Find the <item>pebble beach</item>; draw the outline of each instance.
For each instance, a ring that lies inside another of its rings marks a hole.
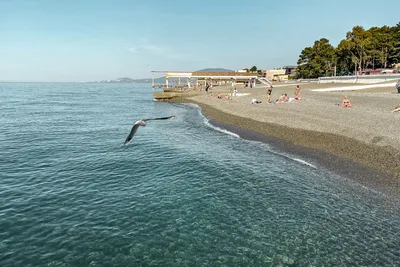
[[[201,107],[204,114],[213,122],[234,131],[241,131],[242,138],[258,136],[254,138],[268,143],[274,143],[278,149],[306,155],[335,170],[358,180],[367,186],[374,187],[393,193],[400,193],[400,112],[392,113],[393,108],[400,103],[400,96],[393,86],[380,86],[358,90],[340,90],[353,86],[346,84],[332,84],[300,83],[301,91],[301,100],[296,100],[291,103],[277,104],[267,102],[266,86],[258,85],[254,88],[243,88],[243,84],[237,86],[238,94],[229,100],[216,98],[220,92],[223,96],[230,93],[231,86],[218,86],[214,87],[212,96],[203,91],[198,95],[174,101],[196,103]],[[282,94],[287,93],[290,97],[294,96],[295,83],[284,83],[274,85],[271,100],[275,100]],[[343,108],[339,106],[346,94],[354,106],[351,108]],[[263,102],[259,104],[250,104],[254,98]],[[332,91],[312,91],[319,89],[329,89]]]

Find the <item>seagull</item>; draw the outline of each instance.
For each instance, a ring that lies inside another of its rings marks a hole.
[[[169,116],[167,117],[151,118],[143,119],[136,121],[131,130],[124,143],[124,145],[130,142],[137,131],[140,125],[141,126],[147,126],[146,121],[155,120],[164,120],[173,118],[176,116]]]

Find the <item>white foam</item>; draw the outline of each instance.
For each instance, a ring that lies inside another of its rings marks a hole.
[[[397,84],[395,83],[385,83],[383,84],[374,84],[364,85],[350,86],[336,87],[330,88],[316,89],[310,90],[313,91],[317,92],[336,91],[355,90],[359,90],[371,88],[376,88],[389,87],[393,87]]]
[[[223,133],[226,134],[230,135],[237,138],[241,138],[240,137],[239,135],[224,129],[214,126],[212,124],[211,125],[207,119],[205,122],[205,123],[207,126],[215,130]]]
[[[198,109],[201,109],[199,105],[192,103],[184,103],[180,105],[182,105],[187,106]]]
[[[241,138],[240,137],[239,135],[222,128],[214,126],[215,125],[210,124],[209,120],[203,115],[200,109],[198,111],[201,117],[202,115],[204,122],[204,124],[207,126],[213,129],[214,130],[221,132],[225,134],[227,134],[237,138]]]
[[[306,165],[315,169],[317,169],[317,167],[310,163],[302,159],[296,158],[287,157],[289,158],[304,165]]]
[[[302,159],[296,158],[291,157],[285,154],[279,153],[278,152],[273,150],[269,145],[259,141],[246,140],[249,142],[253,142],[261,144],[261,146],[269,152],[286,158],[300,163],[304,165],[308,166],[314,169],[317,169],[317,167],[310,163]],[[201,117],[203,117],[204,123],[207,126],[213,129],[214,130],[230,135],[237,138],[241,138],[238,134],[234,133],[222,128],[214,126],[215,125],[210,124],[209,120],[202,114],[202,111],[200,107],[196,104],[187,104],[198,109],[198,112]]]
[[[289,160],[297,162],[312,168],[315,169],[317,169],[318,168],[314,165],[310,163],[305,160],[298,158],[292,157],[290,154],[284,153],[279,152],[272,148],[273,149],[268,149],[269,152],[284,158]]]

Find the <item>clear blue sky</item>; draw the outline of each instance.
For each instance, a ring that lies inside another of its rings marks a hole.
[[[0,0],[0,81],[84,81],[104,79],[112,79],[125,76],[133,78],[146,78],[151,76],[150,70],[169,70],[192,71],[204,68],[215,67],[238,69],[255,65],[260,69],[275,68],[295,64],[302,49],[322,37],[328,38],[335,47],[355,25],[360,25],[367,29],[373,26],[394,25],[400,21],[399,11],[396,1],[354,0],[350,1],[294,0],[277,1],[257,0],[205,0],[201,1],[165,0],[56,0]]]

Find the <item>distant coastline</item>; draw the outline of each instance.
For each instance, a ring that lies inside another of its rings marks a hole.
[[[150,83],[152,82],[151,78],[145,79],[133,79],[126,77],[121,77],[123,78],[119,78],[110,80],[108,80],[90,81],[86,83]]]
[[[87,83],[143,83],[152,83],[152,78],[134,79],[133,79],[126,77],[123,77],[115,79],[109,80],[90,81]],[[203,69],[194,71],[195,72],[233,72],[233,70],[226,69],[222,68],[207,68]],[[157,84],[165,84],[165,82],[166,76],[162,77],[154,78],[154,83]],[[175,79],[170,79],[173,80]]]

